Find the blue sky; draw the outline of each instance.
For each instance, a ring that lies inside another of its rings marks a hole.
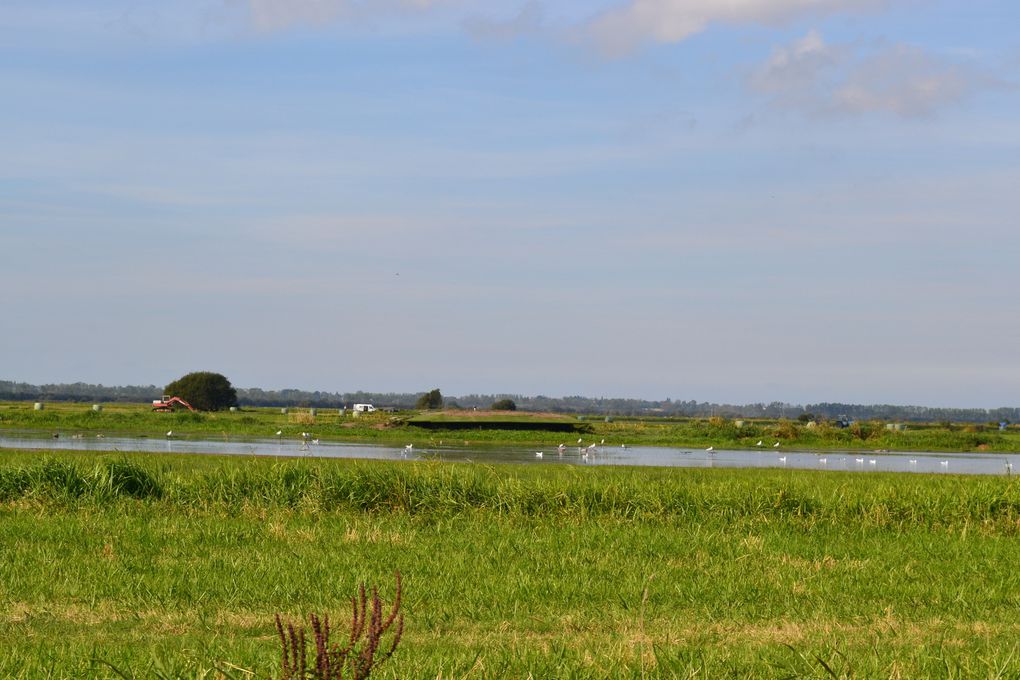
[[[1020,8],[1008,1],[850,0],[602,0],[594,2],[431,0],[230,0],[53,2],[6,1],[0,7],[0,283],[5,293],[0,338],[0,377],[31,382],[165,383],[190,370],[220,370],[239,386],[336,390],[477,392],[751,401],[834,401],[992,407],[1019,403],[1020,177]]]

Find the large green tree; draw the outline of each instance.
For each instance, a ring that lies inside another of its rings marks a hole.
[[[190,403],[196,410],[214,411],[237,405],[237,395],[229,380],[221,374],[210,372],[192,372],[168,384],[164,390],[165,394],[178,397]]]
[[[437,388],[424,394],[416,401],[416,409],[441,409],[443,406],[443,398],[439,389]]]

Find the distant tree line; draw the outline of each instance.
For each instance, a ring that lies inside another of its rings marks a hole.
[[[800,405],[783,402],[755,403],[741,405],[679,400],[650,400],[584,397],[579,395],[562,397],[528,396],[513,394],[469,394],[461,397],[442,397],[445,408],[488,409],[498,402],[512,402],[519,411],[540,411],[607,416],[719,417],[736,418],[785,418],[794,420],[807,413],[824,420],[833,420],[845,416],[851,420],[987,422],[1020,422],[1020,407],[1004,407],[992,409],[934,407],[881,404],[875,405],[832,403],[828,402]],[[303,391],[295,389],[265,390],[258,388],[235,388],[239,406],[349,408],[355,403],[371,403],[379,407],[410,409],[431,392],[397,393]],[[0,380],[0,400],[127,402],[147,402],[163,395],[163,389],[156,386],[108,386],[83,383],[34,385],[26,383]]]

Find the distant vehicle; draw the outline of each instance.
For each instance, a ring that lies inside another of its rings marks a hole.
[[[197,411],[189,403],[179,397],[173,396],[163,395],[161,399],[152,401],[152,411],[161,412],[170,412],[174,410],[175,406],[179,405],[185,407],[191,411]]]
[[[853,421],[849,419],[847,415],[841,415],[833,421],[833,425],[838,428],[846,428],[853,424]]]
[[[372,404],[353,404],[353,411],[361,413],[373,412],[377,410]]]

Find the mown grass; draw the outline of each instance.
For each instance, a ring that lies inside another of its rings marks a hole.
[[[64,435],[79,433],[122,433],[146,436],[162,436],[169,429],[184,438],[232,436],[260,438],[273,437],[278,430],[288,439],[309,431],[324,439],[397,443],[420,441],[435,447],[440,442],[474,445],[548,445],[571,436],[567,433],[554,434],[542,429],[542,424],[555,421],[529,414],[512,415],[514,428],[535,419],[536,429],[493,429],[490,423],[481,423],[478,429],[433,429],[442,419],[463,420],[457,413],[425,415],[432,425],[428,430],[415,426],[414,413],[391,414],[381,413],[342,416],[335,410],[319,409],[314,417],[307,409],[290,409],[286,415],[269,408],[210,413],[154,413],[145,405],[112,404],[97,412],[91,410],[91,404],[47,404],[45,410],[34,411],[28,402],[1,402],[0,407],[0,428],[48,431]],[[684,420],[639,418],[605,419],[564,417],[554,422],[574,422],[589,442],[605,439],[608,444],[734,448],[754,448],[758,440],[804,449],[931,451],[982,451],[1005,452],[1020,451],[1020,430],[1015,425],[1003,432],[986,425],[911,424],[904,431],[888,430],[882,422],[863,422],[843,429],[824,424],[814,427],[793,421],[746,420],[741,428],[732,420],[717,418]]]
[[[405,641],[379,677],[477,678],[802,677],[836,677],[1019,677],[1020,485],[1014,478],[822,473],[789,471],[609,469],[261,459],[17,452],[0,456],[0,677],[121,677],[183,677],[249,677],[239,667],[269,678],[278,667],[273,613],[298,618],[309,611],[344,613],[356,582],[378,583],[386,596],[396,569],[404,575]]]

